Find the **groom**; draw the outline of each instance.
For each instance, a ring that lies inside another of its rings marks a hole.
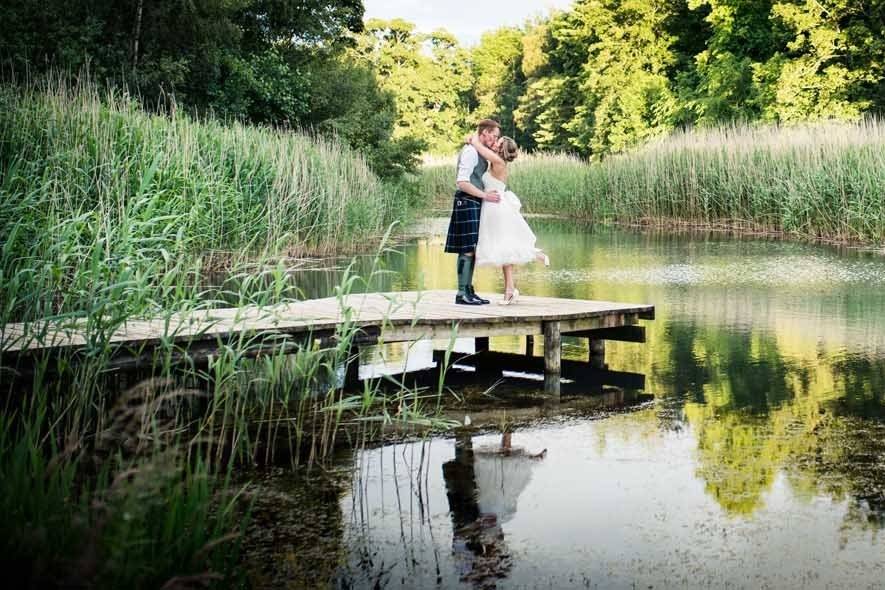
[[[457,264],[458,290],[455,300],[455,304],[472,305],[488,304],[489,300],[478,297],[474,290],[472,282],[482,203],[484,199],[494,203],[500,202],[500,195],[495,191],[486,192],[483,187],[482,177],[488,168],[488,163],[473,146],[468,144],[463,147],[458,157],[457,175],[453,206],[444,252],[457,253]],[[477,129],[479,142],[493,150],[501,134],[499,122],[489,119],[481,120]]]

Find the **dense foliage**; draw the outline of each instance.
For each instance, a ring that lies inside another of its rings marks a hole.
[[[248,486],[232,484],[223,474],[235,466],[280,460],[319,462],[331,456],[343,420],[377,426],[376,410],[388,424],[393,415],[425,420],[423,394],[408,400],[404,391],[389,401],[376,385],[344,397],[335,373],[348,360],[358,325],[345,323],[330,345],[304,346],[280,333],[220,339],[218,353],[203,361],[195,354],[182,363],[176,328],[224,306],[245,307],[258,314],[305,296],[291,270],[304,262],[295,256],[376,246],[389,232],[389,224],[415,209],[398,184],[379,180],[359,154],[340,143],[297,132],[193,118],[184,113],[150,114],[118,91],[56,81],[46,86],[0,84],[0,281],[0,388],[6,401],[0,419],[0,564],[12,588],[243,588],[238,540],[248,524]],[[146,367],[128,371],[112,365],[129,352],[111,339],[134,318],[154,318],[169,331]],[[11,353],[6,343],[44,337],[52,326],[75,327],[84,334],[84,349],[30,357]],[[342,296],[383,276],[372,260],[363,280],[348,270],[335,291]],[[361,431],[349,440],[368,440]]]
[[[279,0],[198,0],[191,2],[146,2],[142,0],[57,0],[13,2],[2,0],[3,26],[0,30],[0,54],[20,78],[26,70],[31,76],[53,69],[80,75],[86,70],[92,79],[122,84],[142,98],[143,105],[158,109],[182,108],[223,118],[284,127],[310,128],[335,133],[354,147],[366,151],[369,162],[380,174],[394,176],[411,165],[419,144],[391,139],[397,109],[391,96],[379,88],[373,72],[345,57],[344,51],[352,42],[352,35],[362,29],[363,7],[360,0],[302,0],[298,2]]]
[[[652,137],[686,125],[713,125],[735,121],[793,122],[826,119],[852,120],[867,112],[881,112],[885,106],[885,42],[885,2],[878,0],[847,1],[843,0],[577,0],[572,10],[524,28],[521,55],[510,63],[520,63],[526,81],[515,80],[501,87],[498,96],[520,95],[515,117],[518,129],[530,147],[571,151],[585,156],[618,152]],[[499,41],[490,34],[474,54]]]
[[[793,122],[826,119],[852,120],[885,109],[885,0],[576,0],[570,10],[484,35],[477,47],[465,48],[446,30],[422,33],[406,20],[363,20],[363,3],[357,0],[200,0],[188,3],[96,0],[3,2],[4,26],[0,35],[0,52],[19,72],[61,68],[77,73],[87,66],[93,78],[122,80],[150,105],[166,109],[171,103],[201,112],[286,127],[307,127],[338,135],[365,154],[376,173],[392,177],[413,168],[418,151],[451,151],[476,120],[492,115],[525,148],[571,152],[585,157],[619,152],[674,129],[742,121]]]
[[[96,293],[133,272],[159,282],[188,281],[170,270],[183,259],[199,258],[209,252],[232,251],[245,254],[291,252],[321,253],[365,245],[382,236],[389,223],[402,217],[408,208],[394,186],[380,182],[356,152],[339,144],[293,132],[282,132],[247,125],[197,121],[181,113],[165,117],[150,115],[129,100],[99,93],[93,85],[72,88],[62,84],[45,88],[0,86],[0,198],[5,206],[0,215],[0,320],[27,320],[60,312],[82,312],[101,299]],[[38,261],[53,271],[37,276],[26,271]],[[125,306],[128,299],[119,293],[112,302]]]
[[[825,119],[854,120],[868,112],[883,112],[885,100],[885,0],[576,0],[572,8],[518,28],[506,28],[484,35],[478,45],[467,52],[450,42],[444,31],[421,36],[405,21],[372,22],[357,36],[359,50],[395,97],[399,111],[397,134],[414,134],[426,140],[432,151],[450,150],[474,121],[487,116],[498,117],[505,131],[528,149],[567,151],[583,156],[614,154],[678,128],[758,121],[790,123]]]

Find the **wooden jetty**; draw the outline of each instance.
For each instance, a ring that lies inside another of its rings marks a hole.
[[[296,347],[317,339],[334,339],[346,323],[360,329],[352,346],[434,339],[449,339],[454,333],[460,338],[476,338],[476,352],[488,351],[490,336],[525,336],[528,356],[532,356],[534,337],[543,336],[545,385],[548,391],[558,392],[561,369],[561,336],[587,337],[590,342],[590,364],[603,367],[604,340],[644,342],[644,328],[638,325],[640,319],[654,319],[653,305],[528,296],[521,296],[517,304],[506,306],[499,305],[467,306],[454,304],[454,291],[403,292],[358,294],[263,307],[224,308],[183,313],[172,313],[162,318],[130,319],[101,341],[114,347],[113,361],[117,367],[138,366],[150,361],[157,349],[171,344],[178,354],[189,357],[208,356],[229,343],[261,340],[262,350],[275,350],[282,346]],[[61,320],[4,325],[0,334],[0,361],[7,366],[19,359],[88,349],[91,338],[82,321]]]

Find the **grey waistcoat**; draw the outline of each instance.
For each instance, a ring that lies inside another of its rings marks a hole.
[[[482,191],[484,190],[484,185],[482,179],[482,177],[488,168],[488,164],[487,160],[483,158],[483,156],[477,153],[478,157],[478,162],[470,176],[470,182],[473,186]],[[459,153],[457,167],[460,168],[460,161],[464,151],[463,150]],[[462,191],[458,190],[459,194]]]

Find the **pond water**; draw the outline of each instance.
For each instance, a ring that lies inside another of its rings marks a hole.
[[[667,234],[585,226],[559,220],[532,219],[532,224],[553,266],[519,269],[518,286],[526,294],[655,304],[656,320],[647,322],[647,343],[608,343],[605,358],[611,369],[645,376],[641,392],[575,386],[556,401],[543,396],[540,383],[506,374],[486,382],[465,372],[450,385],[461,399],[449,409],[452,416],[471,416],[472,427],[450,436],[361,449],[343,456],[335,473],[303,477],[284,472],[265,474],[254,481],[255,518],[245,541],[253,582],[269,587],[444,588],[885,588],[885,258],[880,253],[717,234]],[[429,222],[430,234],[383,257],[384,267],[396,273],[378,276],[373,289],[453,288],[455,258],[442,252],[446,220]],[[411,369],[432,366],[432,345],[366,351],[363,376],[407,364]],[[312,273],[302,279],[309,296],[328,296],[340,272]],[[479,293],[496,293],[501,280],[493,270],[480,269],[475,280]],[[491,349],[521,353],[525,342],[516,338],[492,338]],[[563,358],[587,359],[587,342],[567,341]],[[372,261],[358,263],[364,273]]]

